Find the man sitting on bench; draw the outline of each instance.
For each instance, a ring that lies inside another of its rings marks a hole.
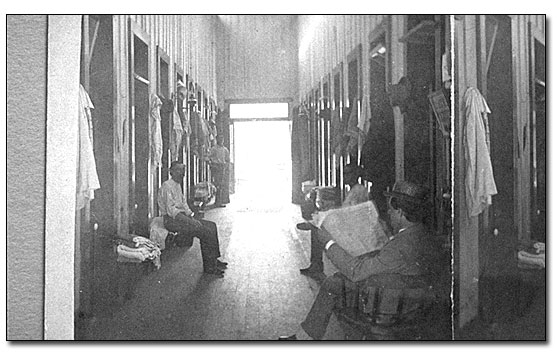
[[[279,340],[313,339],[318,340],[324,337],[333,310],[345,291],[355,291],[366,286],[393,287],[408,287],[428,286],[431,272],[434,248],[424,223],[429,208],[428,203],[428,189],[406,181],[395,182],[392,192],[383,192],[387,198],[389,220],[394,234],[381,249],[355,257],[351,255],[336,243],[329,232],[324,229],[318,229],[318,239],[324,246],[327,256],[340,272],[325,279],[309,312],[295,335],[279,337]]]
[[[217,259],[221,256],[217,227],[214,222],[201,219],[195,219],[192,212],[187,203],[182,190],[181,183],[185,175],[185,165],[176,161],[173,161],[170,168],[171,179],[164,182],[161,187],[158,194],[158,203],[161,214],[164,220],[164,225],[167,230],[173,232],[177,232],[179,236],[184,236],[189,237],[190,241],[195,237],[199,238],[200,242],[204,273],[222,277],[228,264]]]

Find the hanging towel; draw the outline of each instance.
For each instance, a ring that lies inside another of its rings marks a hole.
[[[485,100],[481,94],[476,88],[471,87],[466,90],[465,97],[466,111],[465,134],[464,138],[465,142],[466,174],[466,193],[468,212],[470,217],[478,215],[491,204],[491,199],[493,195],[497,194],[497,190],[493,175],[489,149],[489,128],[487,114],[491,112]]]
[[[178,112],[181,119],[183,129],[186,136],[188,138],[191,133],[191,127],[190,123],[189,110],[184,110],[183,105],[183,100],[182,103],[182,107],[178,106]]]
[[[94,191],[100,188],[94,155],[92,139],[92,126],[91,111],[94,107],[87,92],[82,85],[80,85],[79,104],[78,118],[79,138],[79,157],[76,203],[77,209],[83,208],[88,200],[94,199]]]
[[[368,95],[364,95],[362,102],[362,109],[360,118],[358,124],[358,128],[361,136],[366,136],[369,130],[370,126],[371,113],[369,97]]]
[[[367,119],[369,120],[369,112],[366,117],[362,114],[358,114],[358,103],[357,98],[354,98],[351,106],[351,110],[349,118],[348,123],[344,136],[348,138],[348,142],[347,149],[342,151],[345,153],[353,151],[353,150],[358,144],[360,139],[364,140],[365,136],[364,130],[369,128],[369,121],[365,121]]]
[[[154,167],[160,167],[162,163],[163,145],[161,127],[161,122],[160,109],[162,105],[162,101],[160,99],[157,95],[153,94],[151,97],[151,101],[150,114],[152,127],[151,134],[151,160]]]
[[[173,132],[171,135],[171,155],[172,161],[178,160],[180,150],[182,142],[182,138],[184,131],[180,117],[178,113],[177,107],[175,103],[172,116],[173,118]]]
[[[338,147],[341,143],[343,134],[344,133],[343,128],[342,122],[340,118],[340,108],[337,108],[332,111],[331,118],[331,138],[332,140],[331,149],[336,152]]]

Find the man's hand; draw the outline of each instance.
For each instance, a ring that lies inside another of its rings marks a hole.
[[[324,228],[320,228],[317,232],[319,242],[323,245],[325,245],[328,241],[333,240],[333,238],[331,234]]]
[[[176,220],[178,220],[186,223],[190,226],[197,228],[201,227],[203,226],[201,222],[199,220],[195,219],[191,216],[186,215],[186,213],[182,212],[181,212],[176,215]]]
[[[392,229],[387,222],[382,219],[379,219],[379,223],[386,235],[390,238],[392,235]]]
[[[185,214],[187,213],[181,212],[176,215],[175,219],[184,222],[188,222],[190,217]]]

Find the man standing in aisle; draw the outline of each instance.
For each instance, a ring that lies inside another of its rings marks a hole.
[[[181,185],[183,179],[185,174],[185,165],[176,161],[173,161],[169,170],[171,175],[171,179],[165,181],[159,190],[158,197],[158,203],[161,214],[163,216],[165,228],[169,231],[178,233],[178,236],[185,236],[191,240],[195,237],[199,238],[200,242],[204,273],[222,277],[228,264],[217,259],[221,256],[217,227],[214,222],[201,219],[195,219],[192,212],[187,204]]]
[[[226,199],[224,192],[227,190],[226,183],[229,180],[226,180],[227,170],[230,160],[229,151],[223,144],[224,140],[222,135],[217,135],[217,144],[210,149],[209,158],[211,169],[211,173],[214,185],[217,189],[215,204],[218,207],[224,207],[223,200]]]

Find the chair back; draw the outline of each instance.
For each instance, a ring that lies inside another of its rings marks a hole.
[[[363,314],[366,319],[375,324],[387,326],[403,322],[410,322],[426,315],[428,310],[433,304],[435,300],[435,295],[433,287],[429,286],[405,288],[390,288],[378,286],[366,286],[359,289],[358,298],[358,310]]]

